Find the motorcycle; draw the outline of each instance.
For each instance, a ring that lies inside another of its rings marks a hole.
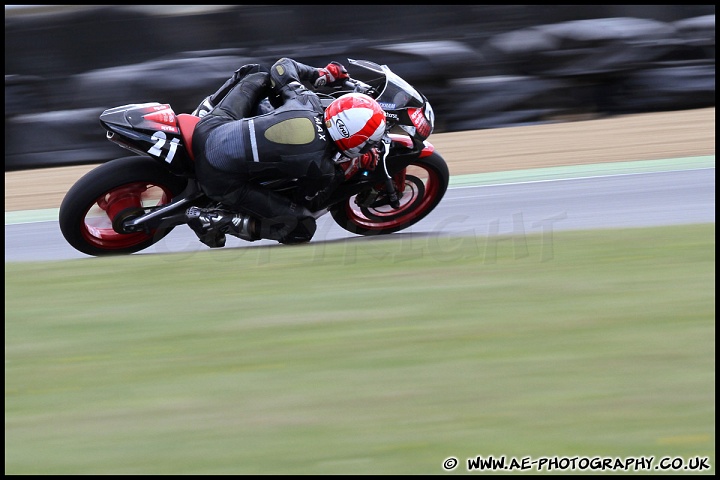
[[[106,110],[100,116],[100,122],[106,131],[107,139],[137,155],[107,161],[88,172],[71,187],[63,199],[59,212],[60,229],[67,242],[77,250],[91,256],[130,254],[144,250],[162,239],[176,227],[187,223],[185,213],[190,206],[223,208],[203,193],[196,178],[191,144],[193,131],[200,117],[186,113],[176,114],[168,103],[127,104]],[[376,99],[386,113],[387,130],[383,140],[384,151],[374,169],[366,170],[348,163],[345,180],[313,215],[317,218],[328,213],[339,226],[351,233],[365,236],[391,234],[410,227],[428,215],[443,199],[449,183],[448,165],[427,140],[434,127],[434,112],[426,97],[386,66],[369,61],[348,59],[350,65],[358,67],[369,79],[349,78],[343,85],[318,94],[325,108],[338,96],[351,92],[365,93]],[[257,182],[284,195],[292,196],[298,179],[255,178]]]

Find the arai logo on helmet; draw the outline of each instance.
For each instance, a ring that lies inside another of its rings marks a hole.
[[[349,131],[346,126],[342,120],[336,120],[336,126],[339,131],[343,136],[343,137],[348,138],[350,137]]]

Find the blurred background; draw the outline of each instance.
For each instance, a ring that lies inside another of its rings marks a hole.
[[[574,120],[624,114],[702,108],[715,106],[715,5],[498,5],[444,6],[374,5],[366,7],[335,5],[331,8],[314,5],[184,5],[129,6],[5,5],[5,171],[103,162],[118,156],[117,146],[106,140],[97,118],[104,109],[129,103],[158,102],[171,104],[176,113],[189,112],[207,95],[215,91],[237,68],[246,63],[270,64],[283,55],[316,66],[324,66],[328,61],[360,58],[386,64],[428,96],[437,114],[436,133]]]

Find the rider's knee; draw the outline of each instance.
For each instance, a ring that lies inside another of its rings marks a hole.
[[[316,220],[311,216],[302,216],[300,217],[277,217],[260,221],[260,236],[263,238],[272,239],[284,244],[296,244],[309,242],[313,237],[317,228]]]

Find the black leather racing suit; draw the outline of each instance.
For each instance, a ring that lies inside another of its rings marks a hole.
[[[289,237],[293,241],[309,240],[315,232],[315,221],[310,212],[299,200],[312,197],[320,192],[320,196],[328,195],[343,178],[342,170],[335,166],[333,159],[338,151],[323,124],[323,109],[317,95],[302,84],[303,80],[312,83],[318,78],[318,69],[283,57],[273,65],[269,73],[259,65],[249,65],[240,69],[217,93],[230,90],[196,126],[192,142],[198,180],[204,192],[211,198],[240,213],[249,214],[260,222],[261,237],[283,241]],[[300,178],[300,194],[291,199],[258,185],[257,179]],[[276,108],[271,112],[255,116],[247,116],[264,97],[269,97]]]

